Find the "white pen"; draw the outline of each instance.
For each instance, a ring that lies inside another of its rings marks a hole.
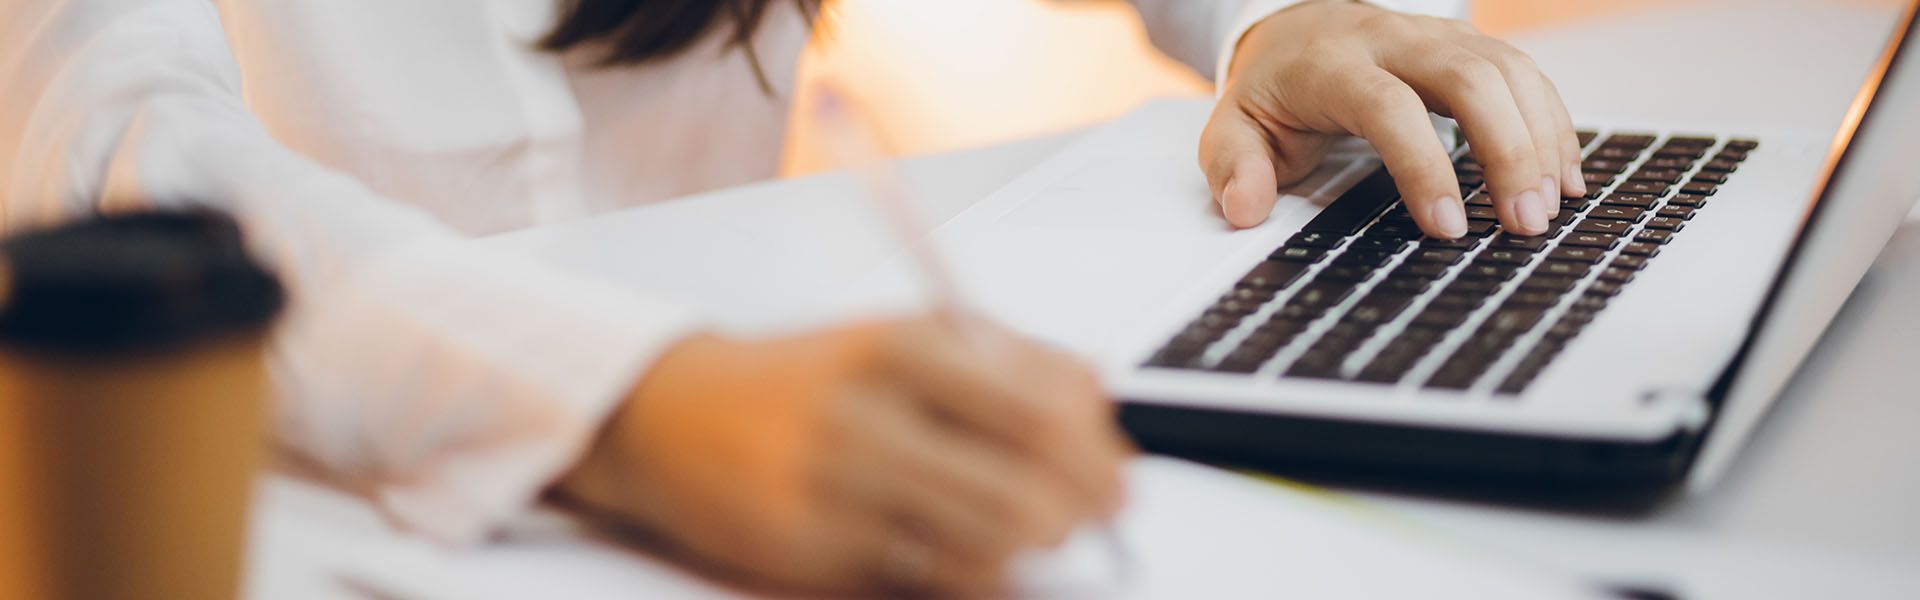
[[[965,322],[967,313],[958,288],[940,255],[920,229],[924,227],[906,186],[892,167],[888,154],[880,149],[877,133],[850,107],[847,98],[831,81],[821,83],[815,109],[826,146],[833,159],[849,168],[888,227],[905,247],[928,289],[935,314],[949,323],[959,335],[966,336],[976,329]],[[1116,528],[1109,522],[1101,531],[1108,544],[1114,563],[1116,581],[1125,582],[1134,562]]]

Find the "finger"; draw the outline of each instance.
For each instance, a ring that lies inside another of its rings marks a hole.
[[[928,541],[946,553],[969,560],[982,560],[1006,556],[1020,547],[1021,539],[995,519],[994,503],[1002,501],[979,466],[963,464],[949,453],[958,450],[940,446],[941,438],[924,435],[928,424],[905,408],[904,398],[887,398],[862,403],[858,415],[847,415],[852,422],[823,475],[827,485],[847,500],[847,507],[876,515],[895,515],[921,528]]]
[[[905,330],[886,354],[889,365],[932,413],[959,427],[986,437],[998,450],[1047,468],[1056,478],[1073,483],[1087,506],[1107,511],[1117,508],[1120,450],[1113,441],[1117,436],[1109,404],[1089,373],[1070,360],[1051,357],[1013,335],[992,326],[975,325],[963,344],[944,323]]]
[[[1369,67],[1342,80],[1347,82],[1331,116],[1342,127],[1368,140],[1379,155],[1396,182],[1404,202],[1423,231],[1429,235],[1449,239],[1461,237],[1467,233],[1466,217],[1451,159],[1435,132],[1426,106],[1411,88],[1387,72]]]
[[[1557,213],[1560,196],[1583,196],[1586,190],[1581,177],[1571,177],[1570,165],[1578,166],[1577,137],[1570,119],[1553,85],[1530,57],[1505,42],[1484,36],[1466,36],[1461,41],[1463,46],[1493,63],[1503,74],[1532,135],[1539,158],[1541,171],[1551,179],[1551,184],[1543,186],[1543,207],[1549,215]]]
[[[1585,183],[1582,162],[1582,149],[1568,109],[1556,86],[1549,79],[1546,83],[1546,89],[1551,99],[1550,105],[1555,109],[1557,119],[1564,124],[1565,134],[1561,142],[1565,164],[1566,177],[1565,182],[1573,182],[1578,185],[1563,183],[1563,194],[1569,197],[1582,197],[1590,191]]]
[[[1534,139],[1503,75],[1491,62],[1454,44],[1436,42],[1391,55],[1382,64],[1388,71],[1404,80],[1432,107],[1457,119],[1466,135],[1476,161],[1482,164],[1501,220],[1508,229],[1527,236],[1543,233],[1547,226],[1542,189],[1543,177]]]
[[[941,546],[957,554],[979,558],[1004,558],[1014,551],[1031,546],[1054,545],[1090,514],[1065,482],[1047,475],[1043,467],[999,451],[989,442],[927,420],[903,401],[889,407],[869,407],[866,415],[852,419],[861,424],[861,432],[846,432],[852,442],[846,445],[852,459],[838,464],[863,466],[842,478],[856,483],[848,489],[865,490],[872,504],[914,519],[924,519],[935,539],[955,543]],[[894,392],[902,395],[915,393],[905,389]]]
[[[1234,100],[1222,100],[1215,108],[1201,137],[1199,155],[1202,170],[1207,175],[1211,195],[1229,224],[1241,228],[1256,226],[1265,221],[1276,203],[1280,186],[1298,181],[1311,171],[1313,162],[1306,160],[1285,160],[1277,151],[1276,141],[1259,122],[1242,110]]]

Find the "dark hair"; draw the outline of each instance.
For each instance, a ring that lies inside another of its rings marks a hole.
[[[539,44],[541,48],[551,51],[564,51],[590,44],[599,46],[601,63],[606,65],[637,64],[671,57],[689,49],[722,20],[728,24],[728,46],[745,49],[763,91],[771,92],[771,87],[752,47],[752,37],[758,29],[770,5],[777,1],[796,2],[805,14],[812,16],[820,0],[558,0],[562,3],[561,19]]]
[[[248,257],[238,226],[227,216],[205,210],[105,217],[21,235],[0,243],[0,260],[8,281],[0,295],[0,345],[32,352],[62,356],[109,356],[170,350],[201,342],[263,335],[284,304],[283,291],[276,278]]]

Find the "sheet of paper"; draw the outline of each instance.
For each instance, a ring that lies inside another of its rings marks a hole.
[[[1596,597],[1590,588],[1490,560],[1383,516],[1332,499],[1177,460],[1145,457],[1131,465],[1129,504],[1117,522],[1118,537],[1131,560],[1118,578],[1104,532],[1085,530],[1057,552],[1033,555],[1020,564],[1018,586],[1022,598],[1117,598],[1510,599],[1543,600]],[[400,600],[477,600],[533,598],[606,599],[755,597],[705,580],[674,565],[582,532],[574,523],[551,516],[521,524],[499,542],[471,550],[448,550],[371,527],[370,510],[340,521],[352,505],[318,488],[284,485],[266,494],[254,551],[255,577],[344,582],[342,588]],[[270,581],[255,581],[254,594],[297,589]],[[316,514],[315,504],[332,504],[323,514]]]

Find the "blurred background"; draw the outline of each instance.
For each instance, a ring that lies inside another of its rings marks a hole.
[[[829,75],[842,82],[874,113],[890,146],[907,155],[949,151],[1066,130],[1110,119],[1155,96],[1208,94],[1211,90],[1201,77],[1153,50],[1131,5],[1123,0],[839,0],[829,24],[802,60],[802,98],[810,97],[807,83]],[[1474,0],[1471,19],[1480,28],[1497,36],[1573,20],[1625,15],[1648,7],[1706,3],[1717,0]],[[797,176],[833,167],[813,150],[813,125],[805,119],[793,121],[783,173]],[[1897,4],[1899,0],[1745,0],[1749,2]],[[796,115],[811,114],[802,105]]]
[[[1084,126],[1116,117],[1149,97],[1210,94],[1209,84],[1184,65],[1162,56],[1152,47],[1131,4],[1123,0],[839,0],[828,25],[802,60],[802,99],[810,83],[828,75],[845,83],[879,121],[891,147],[904,154],[923,154],[978,146]],[[1501,34],[1547,24],[1688,0],[1591,0],[1575,2],[1540,2],[1536,0],[1479,0],[1473,3],[1473,21],[1486,32]],[[784,173],[796,176],[833,167],[814,151],[812,124],[803,118],[794,120]]]

